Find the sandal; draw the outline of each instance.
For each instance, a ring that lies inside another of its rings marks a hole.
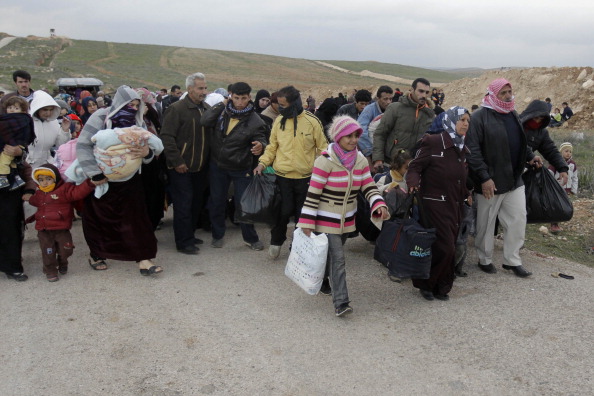
[[[54,282],[59,281],[59,277],[55,275],[48,275],[46,276],[48,281],[50,282]]]
[[[147,276],[160,273],[163,272],[163,267],[154,265],[147,269],[140,269],[140,274],[144,276]]]
[[[95,261],[91,259],[89,259],[89,264],[93,269],[94,270],[98,271],[107,270],[108,268],[107,264],[106,263],[103,259],[99,259]]]

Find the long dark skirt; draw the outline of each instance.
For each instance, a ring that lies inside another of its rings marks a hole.
[[[137,173],[132,179],[122,182],[109,182],[109,191],[98,200],[92,193],[85,199],[82,219],[84,235],[92,256],[123,261],[141,261],[155,258],[157,251],[157,241],[146,208],[144,191],[141,176]]]
[[[420,289],[430,291],[436,294],[447,295],[451,290],[454,282],[455,256],[455,244],[458,232],[460,219],[460,207],[454,203],[444,202],[432,202],[424,199],[423,204],[436,230],[437,239],[432,245],[432,259],[430,275],[430,279],[413,279],[413,286]]]
[[[21,256],[23,233],[24,229],[22,192],[21,189],[10,191],[6,188],[0,191],[0,271],[7,273],[18,273],[23,272]]]

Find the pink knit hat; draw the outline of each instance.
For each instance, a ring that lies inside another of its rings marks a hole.
[[[350,135],[354,132],[358,132],[359,137],[362,132],[362,128],[358,122],[349,116],[339,116],[334,118],[328,132],[330,136],[334,142],[338,143],[342,137]]]

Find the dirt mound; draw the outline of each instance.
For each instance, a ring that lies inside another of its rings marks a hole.
[[[575,130],[580,129],[594,129],[594,69],[590,67],[558,67],[551,68],[507,69],[486,72],[478,77],[460,79],[446,84],[438,84],[443,88],[446,95],[445,107],[461,105],[470,109],[473,104],[480,105],[482,99],[490,82],[497,78],[504,77],[512,83],[516,100],[516,107],[520,113],[533,100],[538,99],[543,100],[547,97],[551,98],[553,106],[562,109],[561,102],[568,102],[575,115],[561,127]],[[310,94],[320,103],[326,98],[332,96],[336,97],[340,91],[349,95],[353,88],[370,90],[374,95],[381,84],[374,86],[358,87],[314,88],[302,91],[305,99]],[[409,88],[409,84],[402,84],[392,83],[393,88],[397,86],[404,92]]]
[[[488,85],[492,80],[502,77],[510,81],[513,87],[516,100],[516,107],[520,113],[533,100],[538,99],[543,100],[547,97],[551,98],[553,106],[562,109],[561,102],[568,102],[575,115],[563,127],[571,129],[594,129],[594,69],[590,67],[581,68],[573,67],[565,67],[561,68],[547,68],[513,69],[487,72],[479,77],[457,80],[443,86],[446,97],[445,106],[461,105],[469,108],[474,104],[480,104]]]

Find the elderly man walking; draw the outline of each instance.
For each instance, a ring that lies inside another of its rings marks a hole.
[[[519,252],[524,243],[526,224],[526,213],[525,192],[522,175],[527,162],[533,166],[542,167],[541,158],[535,155],[527,144],[527,139],[515,107],[511,83],[503,78],[495,79],[489,86],[487,94],[483,99],[481,108],[473,113],[466,141],[471,154],[467,157],[470,167],[470,173],[477,196],[478,211],[477,216],[477,232],[475,240],[480,269],[489,274],[495,273],[497,268],[493,265],[494,231],[497,216],[505,230],[503,251],[504,269],[513,271],[516,276],[525,277],[532,275],[522,265]]]
[[[168,172],[170,192],[173,201],[174,213],[174,220],[173,224],[176,247],[180,253],[189,254],[196,254],[199,250],[196,245],[203,242],[195,237],[194,233],[200,212],[204,205],[205,192],[208,185],[208,176],[207,171],[210,137],[206,127],[200,125],[202,114],[211,107],[204,102],[207,92],[205,77],[202,73],[196,73],[186,77],[186,86],[188,93],[185,98],[172,104],[165,115],[160,135],[163,142]]]

